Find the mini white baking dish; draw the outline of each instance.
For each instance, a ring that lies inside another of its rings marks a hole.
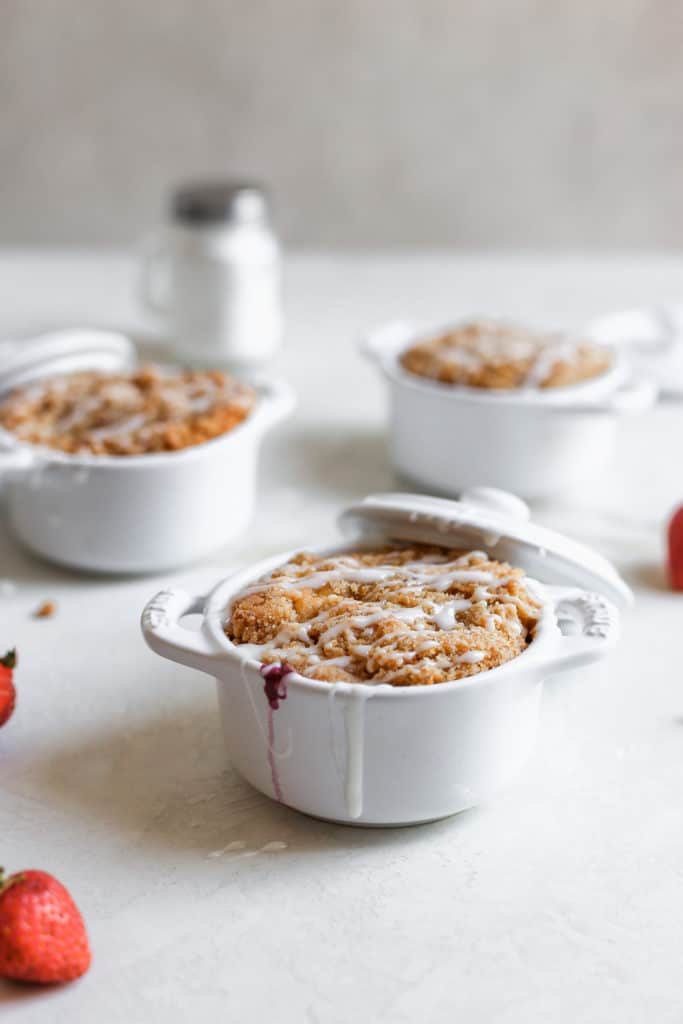
[[[355,541],[319,551],[328,554],[386,543],[424,542],[472,549],[485,547],[492,556],[508,560],[544,581],[542,614],[533,641],[522,655],[499,667],[462,680],[432,686],[398,687],[314,681],[292,672],[281,681],[287,696],[274,708],[267,698],[262,667],[223,634],[231,602],[245,587],[291,557],[292,552],[281,553],[222,580],[207,596],[172,589],[157,594],[144,609],[141,626],[147,643],[156,653],[215,677],[226,746],[235,769],[259,791],[305,813],[350,824],[393,826],[434,820],[480,803],[516,776],[532,750],[543,683],[549,676],[577,669],[605,656],[617,639],[619,617],[615,604],[629,604],[631,593],[610,564],[591,550],[527,521],[528,509],[514,497],[482,488],[460,503],[426,496],[393,494],[373,496],[341,515],[341,529]],[[202,613],[199,632],[183,627],[184,616]]]
[[[13,532],[28,548],[46,558],[76,569],[109,573],[138,573],[162,571],[195,561],[235,539],[248,525],[252,512],[259,445],[264,434],[293,408],[293,395],[285,384],[265,381],[255,385],[259,399],[253,412],[233,430],[208,442],[174,452],[120,457],[89,454],[68,455],[49,448],[19,442],[11,433],[0,429],[0,473],[6,494],[9,520]],[[35,342],[40,358],[34,358],[31,343],[22,343],[0,369],[0,397],[12,387],[60,372],[90,369],[114,372],[132,368],[136,359],[132,345],[122,336],[78,331]]]
[[[500,391],[451,385],[420,377],[403,369],[399,361],[402,353],[417,343],[452,328],[442,325],[418,328],[408,323],[391,323],[372,332],[363,342],[363,349],[378,366],[390,389],[390,453],[398,474],[433,491],[455,496],[472,487],[493,486],[512,490],[528,499],[541,499],[566,491],[596,475],[612,453],[620,417],[648,409],[656,399],[656,388],[649,379],[633,380],[622,353],[613,349],[614,363],[608,372],[573,387]]]

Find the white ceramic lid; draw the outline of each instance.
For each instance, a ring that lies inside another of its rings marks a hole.
[[[24,386],[44,377],[89,370],[114,373],[132,369],[136,362],[135,347],[129,338],[116,332],[90,329],[66,329],[16,341],[0,342],[0,394]]]
[[[609,561],[590,548],[559,533],[532,523],[528,506],[520,499],[507,492],[491,488],[478,488],[469,491],[458,501],[416,494],[390,493],[371,495],[342,513],[339,520],[341,531],[348,536],[359,536],[365,541],[407,541],[483,550],[495,557],[521,567],[531,576],[545,583],[575,586],[602,594],[620,608],[633,603],[632,592]]]

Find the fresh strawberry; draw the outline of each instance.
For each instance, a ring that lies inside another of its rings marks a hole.
[[[676,510],[669,523],[668,532],[668,566],[671,585],[674,590],[683,590],[683,505]]]
[[[16,692],[13,681],[13,671],[17,663],[17,656],[15,650],[9,650],[0,661],[0,727],[6,723],[13,713],[16,701]]]
[[[0,976],[24,982],[55,983],[71,981],[86,973],[91,961],[91,954],[85,926],[78,909],[64,886],[48,873],[36,870],[28,870],[5,878],[0,868]]]

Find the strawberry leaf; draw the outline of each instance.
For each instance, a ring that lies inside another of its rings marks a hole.
[[[11,670],[15,668],[17,664],[17,654],[16,649],[10,649],[0,660],[0,664],[6,668]]]

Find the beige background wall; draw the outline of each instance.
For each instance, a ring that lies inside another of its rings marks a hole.
[[[678,246],[683,242],[683,4],[671,0],[1,0],[0,13],[0,243],[128,242],[157,217],[167,183],[190,174],[253,174],[270,181],[278,200],[281,228],[289,241],[306,244],[607,247]]]

